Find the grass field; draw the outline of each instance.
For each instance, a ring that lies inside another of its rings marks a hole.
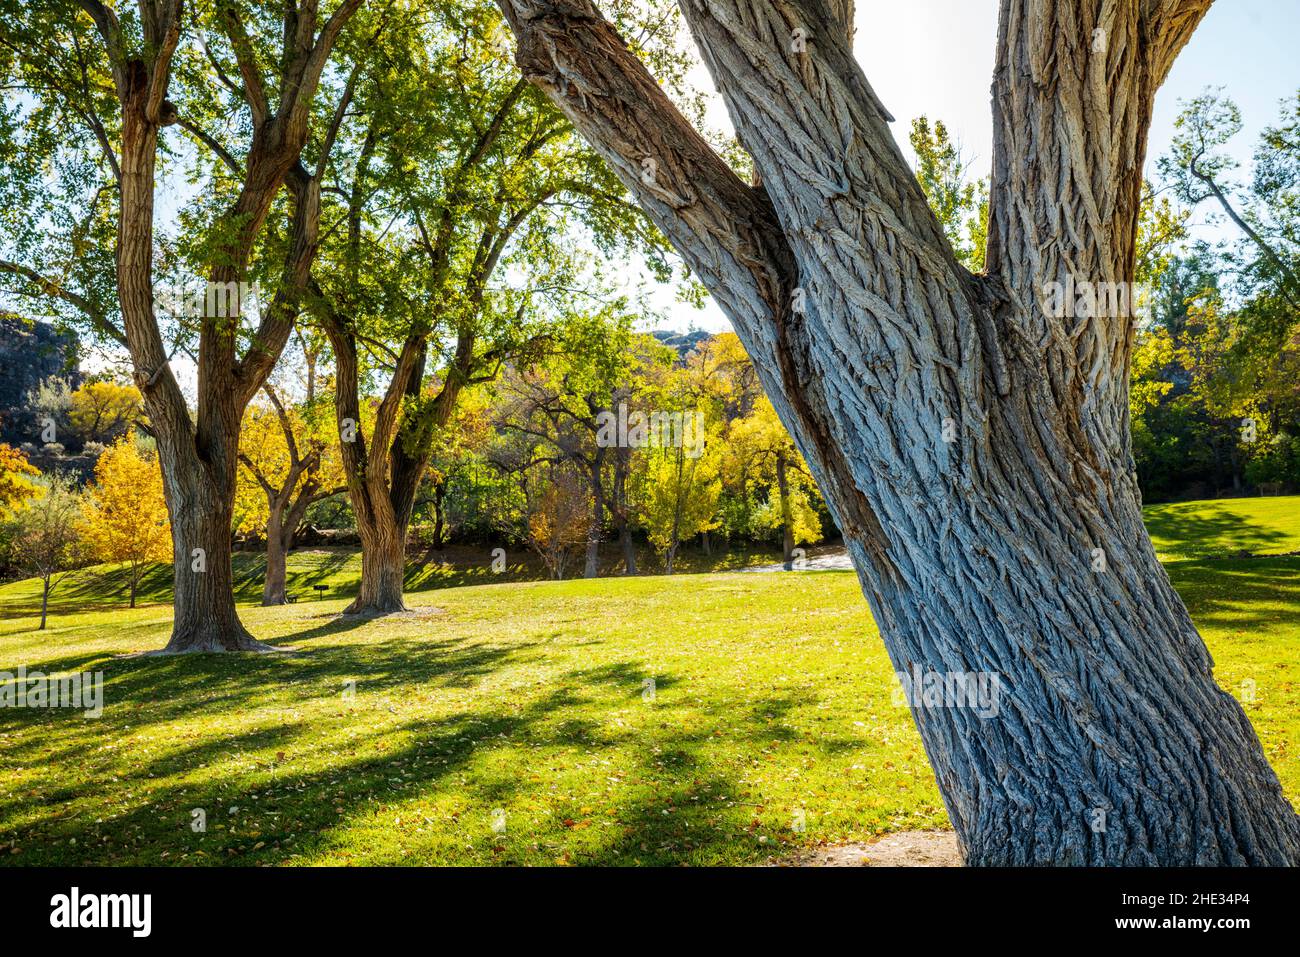
[[[109,608],[108,576],[81,578],[80,593],[63,595],[47,632],[34,632],[29,581],[0,587],[0,669],[103,670],[106,682],[104,716],[94,720],[68,710],[0,709],[0,862],[7,864],[740,864],[762,862],[805,845],[863,840],[884,832],[946,826],[945,814],[908,711],[891,701],[891,669],[851,572],[804,572],[448,585],[413,593],[411,614],[364,622],[337,618],[343,597],[241,612],[254,633],[294,652],[275,656],[117,657],[166,643],[169,607]],[[1300,557],[1210,558],[1206,554],[1292,549],[1299,503],[1294,497],[1154,508],[1152,526],[1171,573],[1215,655],[1219,682],[1230,692],[1253,680],[1256,700],[1246,707],[1293,803],[1300,801]],[[333,594],[346,592],[350,556],[293,557],[299,584],[331,567]],[[192,830],[195,808],[205,811],[206,832]],[[423,583],[443,586],[455,572],[443,571]]]
[[[1150,506],[1145,509],[1146,525],[1163,560],[1187,558],[1234,557],[1243,552],[1261,555],[1273,555],[1300,552],[1300,496],[1278,496],[1178,503]]]

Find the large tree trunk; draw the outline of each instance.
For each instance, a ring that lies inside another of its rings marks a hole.
[[[234,598],[231,547],[231,533],[236,468],[234,450],[219,440],[210,443],[208,461],[201,461],[188,443],[178,447],[174,442],[178,428],[159,429],[159,454],[173,538],[174,617],[172,635],[163,653],[273,650],[249,635],[237,616]],[[224,413],[238,417],[239,413],[230,407]],[[238,442],[238,429],[234,429],[234,442]]]
[[[1131,315],[1060,318],[1039,305],[1049,282],[1131,282],[1145,138],[1154,93],[1210,0],[1003,0],[994,95],[996,132],[987,277],[960,268],[887,128],[888,117],[850,53],[847,4],[810,0],[683,0],[681,8],[762,180],[755,188],[738,179],[675,110],[642,65],[587,0],[499,0],[519,39],[519,62],[599,150],[708,287],[743,340],[780,415],[801,448],[846,539],[894,667],[903,675],[980,676],[1000,690],[995,707],[943,706],[913,694],[909,702],[968,864],[1300,864],[1300,825],[1241,707],[1214,683],[1211,657],[1155,556],[1144,529],[1129,450],[1127,376],[1133,326]],[[656,176],[642,178],[645,157],[656,158]]]
[[[387,614],[406,610],[403,599],[406,531],[388,514],[357,525],[362,541],[362,575],[359,595],[344,613],[350,614]]]

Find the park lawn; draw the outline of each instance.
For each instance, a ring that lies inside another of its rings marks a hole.
[[[865,840],[884,832],[947,826],[947,819],[908,712],[893,702],[891,669],[852,572],[802,572],[456,585],[411,594],[411,614],[370,621],[339,620],[342,597],[240,612],[255,634],[296,652],[278,656],[117,657],[165,644],[170,607],[105,608],[90,586],[40,633],[30,617],[8,617],[31,596],[30,582],[0,587],[0,669],[103,670],[105,711],[99,720],[62,710],[0,709],[0,863],[23,864],[749,864],[777,858],[797,846]],[[1300,805],[1300,557],[1188,558],[1166,565],[1215,655],[1219,684],[1241,697],[1291,801]],[[314,575],[308,555],[292,557],[294,575]],[[195,808],[206,810],[206,833],[190,829]],[[336,588],[348,591],[343,560]]]
[[[1147,506],[1144,510],[1145,522],[1162,561],[1189,558],[1233,557],[1243,553],[1270,555],[1300,552],[1300,496],[1272,496],[1175,503]]]
[[[254,632],[300,653],[280,656],[114,658],[118,653],[161,647],[168,631],[168,608],[60,615],[46,634],[32,632],[30,618],[0,621],[4,661],[53,670],[104,669],[106,706],[97,721],[69,711],[0,710],[0,859],[7,863],[751,864],[791,844],[862,839],[884,831],[943,826],[946,817],[908,713],[891,702],[891,672],[851,573],[740,574],[491,585],[428,591],[411,596],[413,614],[366,622],[337,620],[340,600],[242,612]],[[207,810],[207,833],[190,830],[193,808]],[[505,813],[505,834],[492,831],[495,810]],[[794,830],[801,810],[807,830]]]

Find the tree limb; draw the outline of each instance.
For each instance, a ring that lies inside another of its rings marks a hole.
[[[123,334],[94,303],[87,298],[67,288],[61,283],[42,275],[30,267],[10,261],[0,260],[0,272],[12,274],[27,280],[37,287],[43,295],[56,297],[74,306],[90,319],[95,328],[118,344],[125,347],[126,340]]]

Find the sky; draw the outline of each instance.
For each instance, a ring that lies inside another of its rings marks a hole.
[[[909,160],[913,157],[906,141],[912,119],[921,115],[943,120],[971,163],[972,176],[987,176],[991,161],[992,122],[990,92],[997,28],[997,0],[857,0],[855,54],[871,85],[895,120],[891,128]],[[1277,119],[1279,101],[1300,89],[1300,0],[1217,0],[1179,57],[1156,99],[1148,149],[1148,176],[1154,171],[1154,159],[1168,149],[1180,100],[1195,97],[1207,87],[1221,87],[1240,106],[1245,128],[1227,148],[1246,167],[1261,128]],[[702,310],[676,302],[666,291],[650,301],[668,316],[660,325],[684,330],[692,325],[715,332],[730,326],[714,305]],[[724,128],[730,128],[719,97],[709,120]],[[1193,220],[1206,236],[1221,234],[1204,225],[1206,210],[1198,210]],[[712,89],[707,70],[699,69],[694,79],[702,88]]]

